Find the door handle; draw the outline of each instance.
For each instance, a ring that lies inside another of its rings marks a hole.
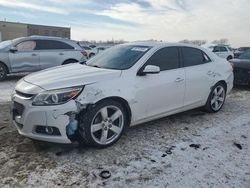
[[[59,53],[59,55],[64,55],[64,53]]]
[[[179,77],[179,78],[176,79],[175,82],[180,82],[184,81],[184,79]]]
[[[208,70],[207,75],[211,76],[215,74],[213,71],[209,71]]]
[[[37,56],[37,54],[33,53],[32,56]]]

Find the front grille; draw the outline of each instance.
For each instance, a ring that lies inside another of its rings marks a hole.
[[[16,92],[15,90],[16,94],[22,97],[29,99],[33,97],[35,95],[31,94],[27,94],[16,90]]]
[[[22,115],[24,111],[24,106],[23,105],[19,103],[14,101],[13,108],[13,115],[16,116],[22,116]]]

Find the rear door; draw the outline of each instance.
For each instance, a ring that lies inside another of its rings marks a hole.
[[[17,49],[17,51],[13,52],[9,52],[9,58],[12,70],[12,72],[31,72],[35,71],[40,70],[39,59],[39,53],[35,50],[36,46],[37,46],[36,41],[30,40],[26,40],[28,41],[23,41],[15,45],[15,46]]]
[[[73,47],[61,41],[53,40],[37,40],[37,50],[39,51],[40,59],[40,63],[41,69],[44,69],[56,66],[62,65],[64,61],[68,58],[68,50],[70,50],[74,49]]]
[[[214,70],[215,68],[214,64],[208,56],[201,50],[196,48],[188,47],[181,47],[182,60],[182,64],[185,69],[186,81],[186,91],[184,101],[184,106],[195,106],[193,107],[199,106],[205,102],[206,102],[208,96],[210,92],[210,87],[213,85],[214,81],[214,75],[213,75],[216,70]]]

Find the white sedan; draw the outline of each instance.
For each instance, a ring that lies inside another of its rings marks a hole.
[[[218,112],[223,106],[227,93],[233,88],[233,73],[231,65],[208,50],[192,45],[173,43],[137,42],[119,45],[106,50],[88,61],[86,65],[77,64],[67,65],[49,69],[26,76],[17,83],[12,98],[12,113],[13,121],[20,134],[30,138],[44,141],[62,143],[70,143],[76,140],[95,147],[106,147],[112,145],[120,138],[126,127],[139,124],[163,117],[199,107],[203,107],[209,112]]]

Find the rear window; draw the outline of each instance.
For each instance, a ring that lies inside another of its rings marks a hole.
[[[182,47],[182,52],[184,64],[184,67],[186,67],[200,65],[206,63],[211,62],[211,59],[202,51],[198,49],[189,47]]]
[[[37,43],[36,50],[58,50],[63,49],[68,50],[73,49],[75,48],[70,45],[64,42],[52,40],[38,40],[36,41]]]

